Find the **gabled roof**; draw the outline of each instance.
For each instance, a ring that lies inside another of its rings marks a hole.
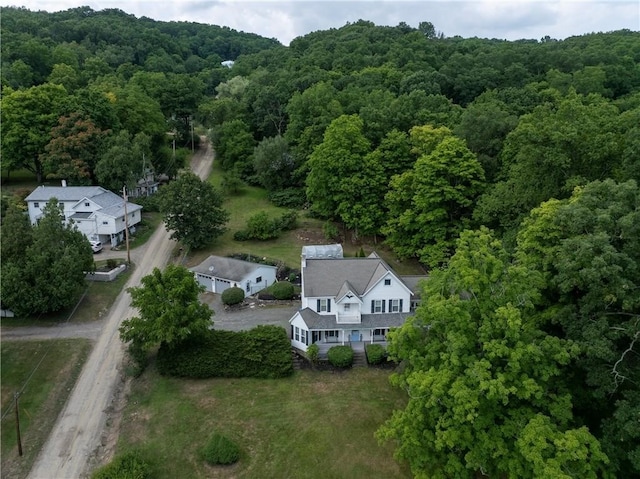
[[[91,198],[106,193],[110,193],[118,198],[118,196],[99,186],[69,186],[65,187],[59,186],[45,186],[41,185],[34,190],[31,194],[26,197],[26,201],[47,201],[53,197],[57,198],[60,201],[79,201],[85,198]]]
[[[410,276],[400,276],[403,281],[412,292],[416,298],[420,298],[422,292],[420,286],[421,281],[427,280],[429,276],[408,275]]]
[[[46,202],[54,197],[61,201],[67,202],[72,201],[76,202],[74,209],[80,205],[81,210],[85,201],[91,201],[99,207],[99,214],[111,217],[118,218],[124,216],[124,202],[122,198],[116,194],[99,186],[69,186],[65,187],[39,186],[26,199],[26,201],[39,201]],[[131,213],[142,209],[142,206],[127,201],[127,213]]]
[[[309,297],[337,297],[344,288],[344,283],[348,282],[352,291],[357,295],[362,296],[385,276],[391,273],[402,282],[401,278],[397,276],[383,260],[377,257],[363,258],[321,259],[306,259],[306,266],[303,271],[304,279],[304,296]]]
[[[201,263],[195,267],[189,268],[190,271],[211,277],[215,277],[235,281],[240,281],[250,274],[256,271],[260,268],[269,268],[274,270],[278,269],[273,266],[245,261],[233,258],[215,256],[211,255]]]
[[[350,292],[353,293],[360,303],[362,303],[355,289],[349,282],[350,281],[345,281],[343,285],[336,296],[336,299],[338,302],[343,299],[346,295],[350,293]]]

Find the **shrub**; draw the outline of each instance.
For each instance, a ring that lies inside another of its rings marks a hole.
[[[277,222],[269,218],[268,214],[263,211],[257,213],[249,218],[247,222],[247,226],[246,230],[250,239],[266,240],[278,238],[280,232]]]
[[[205,336],[184,341],[170,348],[165,343],[161,344],[157,357],[158,372],[163,375],[194,378],[233,377],[278,378],[289,376],[293,373],[290,339],[283,327],[267,325],[269,326],[258,326],[248,331],[210,330]]]
[[[363,247],[361,246],[359,250],[359,252],[357,256],[362,257],[360,258],[364,258],[366,257]]]
[[[282,214],[279,220],[277,220],[277,225],[280,231],[285,231],[294,230],[297,226],[298,213],[294,210],[290,210]]]
[[[244,230],[239,230],[234,233],[233,238],[236,241],[246,241],[250,240],[248,231]]]
[[[270,287],[270,291],[276,299],[281,300],[289,300],[293,298],[294,294],[294,285],[287,281],[281,281],[275,283]]]
[[[326,240],[331,241],[337,241],[339,238],[339,231],[336,225],[330,222],[325,222],[323,226],[323,233],[325,237]]]
[[[108,258],[110,259],[107,259],[106,264],[107,268],[111,269],[111,270],[117,267],[117,263],[116,259],[112,258]]]
[[[223,304],[231,306],[232,305],[241,304],[245,297],[244,289],[237,287],[232,287],[223,291],[221,297]]]
[[[91,475],[91,479],[150,479],[152,476],[151,468],[149,464],[141,458],[137,452],[130,452],[118,457],[117,457],[108,464],[98,469]]]
[[[269,194],[269,199],[274,205],[285,208],[300,208],[305,204],[306,198],[305,189],[289,188],[284,190],[273,192]]]
[[[240,456],[240,451],[238,446],[232,441],[225,436],[214,432],[207,444],[201,451],[201,457],[208,463],[212,465],[225,465],[237,462]]]
[[[368,344],[365,349],[368,363],[373,365],[380,364],[386,360],[387,354],[385,349],[382,345],[378,344]]]
[[[350,367],[353,363],[354,354],[351,346],[334,346],[329,349],[328,354],[328,359],[331,364],[336,367],[343,368]]]
[[[309,360],[313,363],[316,363],[319,359],[319,347],[317,344],[313,344],[307,347],[307,356]]]

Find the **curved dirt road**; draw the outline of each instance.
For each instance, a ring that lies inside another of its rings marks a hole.
[[[169,239],[169,233],[161,226],[148,241],[144,253],[127,284],[114,303],[104,321],[103,328],[74,388],[49,437],[38,457],[28,477],[34,479],[77,479],[88,475],[88,461],[94,452],[100,445],[100,441],[106,422],[106,411],[112,401],[122,374],[121,370],[124,354],[124,346],[119,337],[118,329],[122,320],[137,314],[130,306],[130,297],[125,288],[139,285],[141,278],[151,272],[155,267],[163,268],[168,262],[175,243]],[[210,173],[213,160],[213,154],[210,144],[205,141],[192,160],[191,169],[202,178],[206,178]]]

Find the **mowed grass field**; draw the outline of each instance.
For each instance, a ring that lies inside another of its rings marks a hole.
[[[156,479],[193,478],[313,478],[334,479],[407,478],[411,476],[407,466],[396,462],[393,457],[393,444],[379,444],[373,434],[395,409],[405,407],[407,394],[391,387],[388,380],[390,371],[370,368],[358,368],[338,373],[306,370],[298,371],[290,378],[275,380],[237,379],[188,380],[161,377],[150,367],[145,374],[134,382],[122,423],[117,451],[121,454],[136,449],[152,465]],[[210,466],[200,459],[199,452],[214,431],[226,435],[237,443],[241,450],[241,459],[232,466]]]
[[[91,349],[90,341],[83,339],[62,339],[42,341],[1,341],[1,404],[2,410],[1,433],[1,461],[2,477],[26,477],[36,457],[73,387],[81,369]],[[14,393],[22,391],[18,401],[21,436],[24,456],[19,458],[17,444]]]

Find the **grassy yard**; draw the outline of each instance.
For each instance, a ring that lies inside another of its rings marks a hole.
[[[49,433],[73,386],[91,348],[90,341],[83,339],[66,339],[43,341],[2,341],[1,350],[1,402],[3,418],[1,424],[1,459],[2,477],[25,477]],[[19,399],[20,427],[24,455],[20,459],[17,449],[15,419],[13,404],[14,393],[21,390],[26,382],[26,386]]]
[[[124,414],[118,447],[119,454],[135,448],[154,466],[154,477],[159,479],[180,477],[199,478],[351,478],[410,478],[408,468],[394,461],[392,444],[379,445],[373,434],[394,409],[404,407],[405,393],[391,388],[388,379],[389,371],[361,368],[341,373],[299,371],[291,378],[276,380],[238,379],[186,380],[161,377],[151,370],[134,383],[128,406]],[[241,447],[241,460],[233,466],[211,467],[199,459],[198,452],[214,430],[234,440]]]
[[[288,210],[274,206],[269,202],[267,191],[258,187],[245,186],[236,194],[226,198],[224,207],[230,214],[230,220],[227,226],[229,230],[209,248],[191,252],[187,259],[187,266],[197,265],[210,255],[227,256],[234,253],[247,253],[260,257],[281,260],[290,267],[299,268],[301,250],[304,245],[328,243],[323,234],[323,220],[308,217],[306,210],[299,211],[297,230],[283,233],[280,238],[268,241],[253,241],[239,242],[232,239],[235,232],[244,228],[248,219],[259,211],[265,211],[274,219]],[[382,245],[367,242],[355,244],[345,241],[343,245],[345,256],[355,256],[362,245],[366,255],[375,250],[397,272],[402,275],[425,274],[423,268],[415,261],[399,261],[391,251]],[[219,189],[224,171],[216,162],[209,180],[215,187]]]

